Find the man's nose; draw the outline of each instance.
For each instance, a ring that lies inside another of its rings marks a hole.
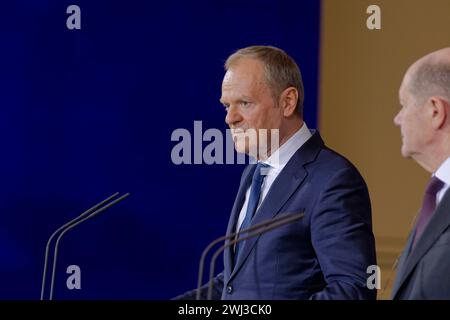
[[[394,124],[398,126],[400,126],[401,122],[400,124],[401,118],[401,112],[400,110],[394,118]]]
[[[238,110],[237,110],[235,106],[230,106],[227,111],[227,114],[225,118],[225,122],[230,126],[237,123],[241,120],[241,117]]]

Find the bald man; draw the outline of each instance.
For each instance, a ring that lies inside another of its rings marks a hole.
[[[400,127],[403,144],[401,150],[403,156],[414,160],[432,175],[425,190],[422,206],[417,218],[415,226],[409,237],[407,244],[400,259],[397,271],[397,275],[392,294],[393,299],[409,300],[416,299],[450,299],[450,193],[448,189],[450,185],[450,47],[432,53],[418,60],[407,70],[399,91],[401,109],[394,119],[395,124]]]

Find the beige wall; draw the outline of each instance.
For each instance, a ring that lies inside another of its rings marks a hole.
[[[346,156],[358,167],[368,184],[373,206],[374,230],[377,242],[377,255],[382,271],[382,283],[386,281],[392,262],[402,249],[411,226],[412,220],[420,206],[422,194],[429,174],[411,160],[403,159],[400,153],[401,140],[398,128],[393,125],[393,118],[399,109],[398,90],[403,75],[409,65],[423,55],[440,48],[450,46],[450,0],[444,0],[322,0],[322,22],[319,127],[322,135],[328,145]],[[368,30],[366,26],[366,8],[372,4],[380,5],[382,30]],[[384,295],[384,300],[389,294],[389,289]]]

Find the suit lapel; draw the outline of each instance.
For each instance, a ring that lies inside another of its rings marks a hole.
[[[401,255],[397,268],[397,274],[393,287],[392,291],[391,296],[394,299],[398,291],[400,284],[403,280],[400,275],[403,275],[406,262],[410,253],[415,233],[415,228],[414,231],[410,233],[410,234],[406,243],[406,245]]]
[[[233,206],[230,217],[228,225],[226,234],[228,235],[235,232],[235,228],[239,214],[244,202],[247,189],[249,188],[254,171],[256,169],[256,165],[249,165],[245,170],[242,176],[241,183]],[[234,255],[233,250],[233,246],[230,246],[225,249],[224,254],[224,270],[228,277],[231,275],[231,271],[233,268],[233,257]],[[225,244],[227,244],[231,241],[226,239]]]
[[[279,212],[282,207],[303,182],[307,175],[304,165],[314,160],[323,145],[323,142],[318,132],[315,132],[311,138],[295,153],[274,181],[270,189],[251,222],[251,226],[273,218]],[[231,280],[241,267],[258,240],[260,236],[256,236],[245,241],[243,245],[241,254],[239,254],[239,258],[231,275],[229,280]]]
[[[395,295],[400,290],[405,281],[414,269],[417,264],[420,260],[431,247],[450,224],[450,188],[445,194],[436,211],[426,227],[422,235],[414,247],[405,261],[404,266],[396,277],[399,278],[396,288]],[[410,241],[412,246],[412,235]]]

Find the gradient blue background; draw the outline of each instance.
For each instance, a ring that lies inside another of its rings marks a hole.
[[[55,299],[167,299],[196,286],[198,262],[202,250],[213,239],[224,233],[243,167],[239,165],[173,165],[171,161],[171,132],[177,128],[185,128],[193,133],[193,120],[203,120],[203,130],[216,127],[225,132],[225,113],[219,102],[224,60],[236,49],[255,44],[275,45],[286,50],[301,66],[306,91],[305,118],[310,128],[316,128],[317,114],[320,1],[116,1],[71,1],[50,0],[4,2],[0,15],[0,137],[1,141],[0,192],[0,299],[39,299],[44,249],[48,236],[59,226],[116,191],[133,193],[128,199],[69,233],[61,242]],[[82,14],[82,30],[72,31],[66,28],[66,7],[71,4],[80,5]],[[80,265],[82,273],[82,290],[67,290],[65,268],[71,264]]]

